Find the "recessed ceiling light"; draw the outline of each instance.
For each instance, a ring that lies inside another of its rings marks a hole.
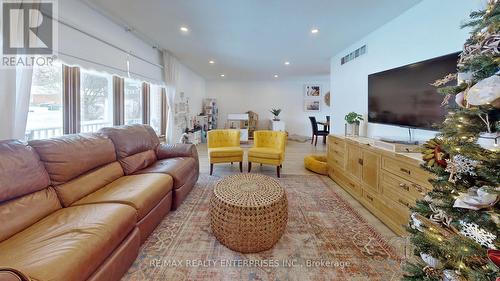
[[[215,64],[215,61],[213,60],[209,60],[210,65],[211,64]]]
[[[181,32],[185,33],[189,32],[189,28],[185,26],[181,26],[180,29]]]
[[[278,78],[279,77],[276,73],[274,76],[274,78]]]
[[[290,62],[289,61],[285,61],[284,64],[285,65],[290,65]]]
[[[317,28],[312,28],[311,31],[312,34],[316,34],[319,33],[319,29]]]
[[[220,74],[220,77],[223,77],[221,78],[225,77],[225,74]]]

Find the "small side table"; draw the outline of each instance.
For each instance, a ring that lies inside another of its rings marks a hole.
[[[225,177],[216,184],[210,202],[210,218],[212,231],[217,240],[228,248],[241,253],[255,253],[267,250],[273,247],[285,232],[288,216],[288,203],[285,191],[278,181],[267,176],[248,173],[250,174],[241,174]]]
[[[270,120],[270,130],[275,131],[286,131],[285,121],[278,121]]]

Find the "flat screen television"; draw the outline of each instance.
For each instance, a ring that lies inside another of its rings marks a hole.
[[[440,124],[444,120],[445,110],[441,105],[443,100],[443,96],[437,93],[437,89],[431,84],[450,73],[456,73],[457,63],[459,52],[389,70],[368,75],[368,122],[375,123],[402,126],[404,127],[436,130],[435,124]],[[457,81],[450,81],[449,85],[456,85]]]

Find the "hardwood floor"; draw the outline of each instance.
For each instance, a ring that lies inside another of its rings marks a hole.
[[[281,177],[286,177],[286,175],[310,175],[314,174],[304,168],[303,160],[306,155],[311,154],[326,154],[326,150],[327,146],[321,142],[316,146],[310,144],[310,142],[302,143],[290,141],[287,144],[285,160],[283,164],[283,168],[281,172]],[[358,202],[332,180],[329,180],[330,186],[333,190],[344,198],[353,208],[357,210],[362,217],[368,222],[402,255],[405,253],[405,248],[406,240],[398,236],[387,227]],[[229,164],[215,164],[213,174],[220,177],[239,173],[239,163],[234,163],[233,165]],[[200,159],[200,172],[208,174],[210,169],[206,144],[201,144],[197,146]],[[254,164],[252,167],[252,172],[265,174],[271,176],[276,177],[276,167],[263,165]],[[247,172],[247,161],[245,152],[244,166],[243,171]],[[252,143],[241,145],[244,149],[252,146]]]

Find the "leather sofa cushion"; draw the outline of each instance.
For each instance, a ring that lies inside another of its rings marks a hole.
[[[218,147],[216,148],[210,148],[208,149],[209,157],[216,157],[214,158],[221,157],[232,157],[243,156],[243,149],[240,147]]]
[[[172,189],[172,177],[162,174],[146,174],[144,175],[137,175],[125,176],[120,178],[74,203],[73,206],[80,205],[100,203],[119,203],[128,205],[134,207],[137,211],[139,221],[152,210]]]
[[[277,149],[264,147],[255,147],[249,149],[248,154],[249,157],[263,158],[270,159],[275,159],[279,160],[281,157],[281,151]]]
[[[149,150],[155,150],[159,144],[159,140],[151,127],[147,125],[123,125],[125,126],[109,127],[100,129],[99,131],[111,139],[115,145],[117,158],[121,159],[131,155]]]
[[[136,211],[129,206],[118,204],[93,204],[61,209],[7,240],[0,243],[0,264],[17,269],[27,274],[30,278],[38,280],[65,281],[69,280],[73,281],[86,280],[103,262],[134,228],[136,223]]]
[[[30,278],[23,273],[18,270],[10,268],[8,268],[0,267],[0,281],[31,281]]]
[[[42,163],[40,162],[39,157],[32,147],[27,146],[23,143],[17,140],[0,141],[0,202],[8,200],[46,188],[50,183],[49,177]]]
[[[37,151],[49,174],[53,185],[60,185],[80,175],[93,169],[115,161],[116,158],[114,146],[111,140],[100,134],[77,134],[75,135],[67,135],[60,137],[51,139],[30,141],[29,143]]]
[[[191,157],[198,161],[198,153],[195,145],[191,144],[169,144],[163,143],[158,146],[156,151],[157,157],[159,160],[171,158],[182,157]]]
[[[175,190],[181,187],[186,183],[190,181],[191,178],[198,176],[198,162],[194,158],[188,157],[176,157],[178,158],[173,158],[156,161],[154,164],[145,169],[137,171],[136,174],[146,174],[157,173],[168,174],[174,179],[173,186]]]
[[[17,233],[27,228],[38,221],[61,208],[60,203],[55,191],[51,187],[47,188],[0,204],[0,241],[5,240]]]
[[[118,162],[113,162],[104,166],[88,172],[83,175],[64,184],[54,187],[60,200],[64,207],[67,207],[76,201],[106,185],[123,176],[124,174],[122,167]]]
[[[130,175],[139,170],[147,167],[154,163],[156,160],[156,155],[154,151],[152,150],[148,150],[143,152],[142,152],[120,159],[119,161],[126,175]]]

